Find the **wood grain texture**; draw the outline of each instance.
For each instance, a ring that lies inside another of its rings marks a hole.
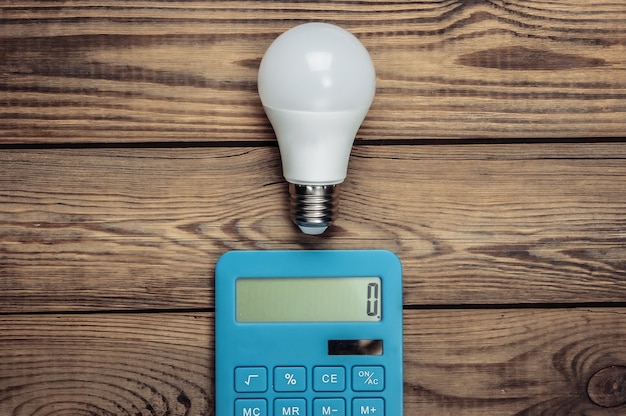
[[[587,395],[588,381],[600,370],[616,363],[626,364],[626,311],[622,309],[594,309],[560,310],[477,310],[405,311],[405,414],[438,416],[511,415],[617,416],[626,412],[625,406],[604,408],[593,403]],[[155,314],[87,314],[89,315],[0,316],[0,414],[17,416],[88,415],[214,415],[213,347],[213,317],[211,313],[185,314]]]
[[[388,1],[23,1],[0,3],[0,416],[214,415],[213,294],[214,264],[221,254],[232,249],[391,249],[404,264],[405,415],[513,415],[612,416],[625,415],[626,320],[626,141],[618,137],[626,135],[626,2],[620,0],[530,1],[474,0]],[[315,20],[339,24],[354,33],[370,51],[377,70],[377,97],[360,131],[341,196],[339,219],[322,239],[303,235],[288,221],[287,191],[273,134],[256,93],[256,74],[263,52],[278,35],[296,24]]]
[[[303,236],[288,220],[286,184],[281,177],[278,148],[221,148],[0,150],[0,311],[172,308],[212,307],[213,271],[216,258],[229,249],[300,249],[377,248],[394,250],[404,263],[405,303],[411,305],[620,302],[626,300],[626,144],[602,144],[474,146],[356,146],[347,180],[343,187],[338,221],[324,238]]]
[[[272,140],[274,136],[260,106],[256,90],[256,74],[262,54],[276,36],[296,24],[317,19],[338,24],[357,35],[371,52],[378,74],[378,94],[358,137],[364,140],[450,138],[593,137],[617,137],[626,133],[626,5],[621,1],[551,1],[443,0],[439,1],[297,2],[252,1],[142,2],[119,1],[105,4],[77,2],[14,1],[0,5],[0,142],[66,142],[245,141]]]
[[[16,416],[41,416],[64,415],[87,416],[157,416],[208,416],[214,414],[214,385],[210,375],[213,370],[213,324],[208,315],[161,314],[106,315],[68,315],[0,317],[0,414]]]
[[[621,415],[626,413],[626,407],[622,406],[604,408],[593,403],[588,396],[588,381],[600,369],[624,362],[626,356],[625,341],[624,309],[614,309],[518,310],[489,310],[413,311],[405,313],[405,396],[408,401],[405,414],[450,415],[558,415],[563,416],[586,415]]]
[[[603,407],[616,407],[626,405],[626,366],[612,365],[598,371],[590,378],[587,391],[591,400],[596,404]]]

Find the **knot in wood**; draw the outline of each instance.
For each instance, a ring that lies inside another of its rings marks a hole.
[[[603,369],[597,372],[590,378],[587,389],[588,394],[590,399],[596,404],[603,407],[616,407],[626,404],[626,366],[612,366]]]

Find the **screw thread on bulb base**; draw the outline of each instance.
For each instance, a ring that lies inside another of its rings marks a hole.
[[[318,235],[323,233],[331,224],[336,217],[338,205],[339,185],[305,185],[289,183],[290,205],[290,211],[293,222],[298,226],[303,233],[313,235]]]

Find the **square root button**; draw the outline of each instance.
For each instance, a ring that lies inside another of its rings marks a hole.
[[[384,380],[384,367],[380,366],[355,366],[352,370],[352,389],[355,391],[380,391],[384,390],[385,381]]]
[[[239,367],[235,369],[235,390],[240,393],[255,392],[265,392],[267,389],[267,369],[264,367]]]

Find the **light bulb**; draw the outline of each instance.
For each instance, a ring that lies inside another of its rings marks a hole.
[[[289,183],[291,216],[293,220],[305,234],[322,234],[337,216],[338,186],[346,177],[349,157],[356,134],[368,111],[374,97],[376,80],[375,71],[370,55],[358,39],[347,31],[334,25],[323,23],[307,23],[295,27],[282,34],[269,46],[261,62],[258,75],[258,90],[265,112],[273,127],[278,141],[284,176]]]

